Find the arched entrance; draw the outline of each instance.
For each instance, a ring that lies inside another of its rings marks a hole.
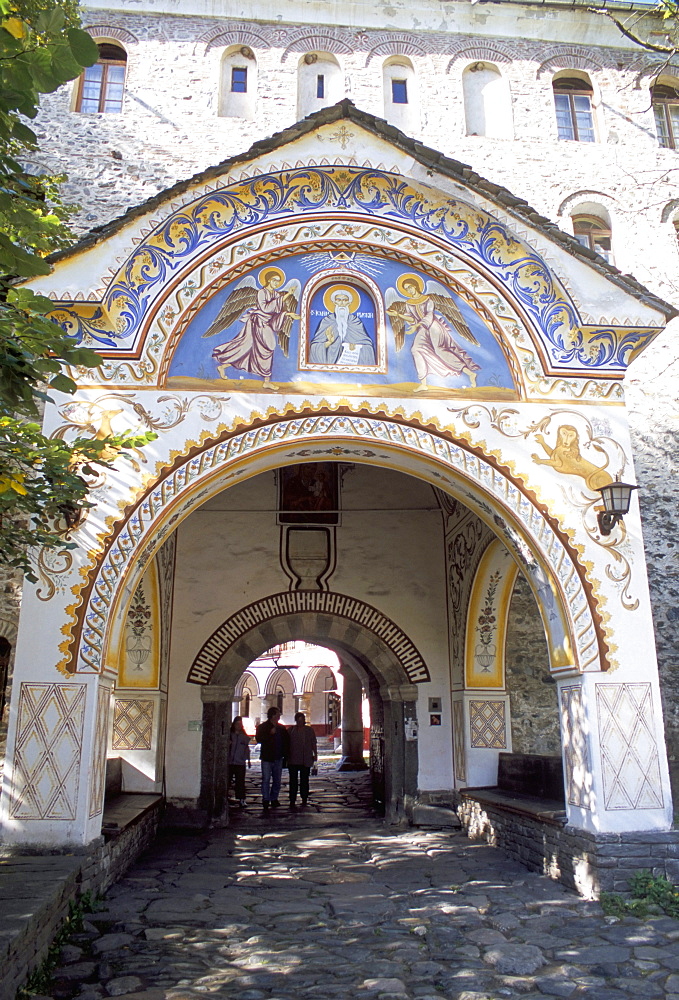
[[[342,664],[358,676],[369,694],[371,711],[371,767],[375,800],[392,823],[406,818],[416,794],[418,766],[416,731],[417,723],[417,683],[430,681],[429,670],[412,642],[394,622],[362,601],[338,593],[299,591],[273,595],[231,617],[206,641],[188,673],[189,682],[202,684],[203,713],[200,806],[214,823],[224,820],[227,812],[226,779],[227,734],[229,730],[234,692],[244,669],[267,648],[298,638],[336,651]]]

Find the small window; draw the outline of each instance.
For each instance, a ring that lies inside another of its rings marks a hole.
[[[613,263],[611,243],[611,228],[602,220],[593,216],[582,215],[573,217],[573,227],[575,239],[582,245],[598,253],[610,263]]]
[[[323,74],[318,74],[316,82],[316,95],[317,99],[321,99],[325,98],[325,78]]]
[[[247,93],[247,67],[241,67],[233,66],[231,74],[231,91],[235,93]]]
[[[667,85],[655,85],[652,90],[652,105],[654,114],[659,145],[663,147],[675,149],[679,148],[679,90]]]
[[[408,104],[407,87],[407,81],[404,79],[392,79],[392,100],[394,104]]]
[[[99,60],[94,65],[87,68],[80,78],[76,107],[76,111],[84,113],[122,113],[127,57],[126,51],[119,46],[109,43],[98,44]]]
[[[592,92],[590,85],[583,80],[572,78],[558,78],[553,85],[558,133],[559,140],[571,140],[583,142],[596,142],[591,104]]]

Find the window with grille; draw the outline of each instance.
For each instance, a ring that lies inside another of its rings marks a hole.
[[[655,85],[652,90],[652,104],[655,120],[658,139],[660,146],[673,149],[679,148],[679,90],[667,85]]]
[[[599,254],[610,263],[613,263],[613,259],[611,243],[611,229],[604,221],[595,216],[581,215],[572,218],[575,239],[582,245],[588,247]]]
[[[595,134],[592,107],[592,91],[590,85],[582,80],[574,78],[560,78],[554,81],[553,86],[558,134],[559,140],[570,140],[584,142],[596,142]]]
[[[80,78],[76,107],[76,111],[84,113],[122,113],[127,59],[127,54],[122,47],[109,43],[98,44],[100,58],[94,65],[87,68]]]

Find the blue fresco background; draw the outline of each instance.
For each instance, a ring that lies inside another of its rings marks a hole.
[[[390,323],[387,316],[387,374],[298,370],[300,321],[295,321],[291,331],[288,358],[277,348],[274,357],[272,379],[278,384],[295,382],[371,384],[414,383],[418,381],[410,349],[412,337],[408,337],[402,350],[397,353]],[[231,340],[243,327],[237,320],[228,329],[204,340],[201,336],[217,315],[225,299],[242,279],[242,275],[212,298],[190,322],[174,354],[168,376],[220,381],[212,352],[214,348]],[[482,368],[477,374],[477,386],[514,388],[507,362],[494,336],[477,314],[461,299],[448,289],[470,328],[479,341],[478,348],[453,332],[454,339]],[[425,283],[432,279],[413,268],[405,268],[402,263],[357,252],[342,261],[346,273],[328,275],[328,281],[313,295],[312,308],[323,309],[322,292],[330,282],[353,284],[352,275],[367,274],[378,284],[384,298],[388,288],[396,288],[396,279],[404,272],[420,274]],[[325,270],[336,269],[338,265],[337,253],[318,253],[291,256],[274,264],[286,273],[286,282],[296,277],[304,288],[309,279]],[[462,374],[445,378],[430,377],[430,383],[451,388],[463,388],[469,385],[468,377]],[[233,367],[226,370],[229,379],[256,380],[258,377]],[[354,285],[361,296],[360,313],[370,312],[370,300],[363,288]],[[367,317],[361,316],[378,354],[375,327]],[[311,314],[309,332],[312,338],[321,317]],[[258,266],[252,273],[256,278],[263,268]]]

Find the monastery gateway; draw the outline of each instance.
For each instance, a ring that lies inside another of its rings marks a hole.
[[[85,432],[154,431],[156,440],[128,457],[114,454],[93,485],[94,505],[70,531],[74,549],[40,556],[36,585],[25,585],[16,646],[2,802],[3,838],[12,844],[88,846],[101,835],[107,758],[120,758],[126,792],[163,793],[169,806],[208,824],[228,823],[225,761],[231,715],[244,707],[243,675],[251,663],[273,647],[298,641],[324,646],[368,695],[373,788],[387,822],[409,822],[421,805],[457,809],[472,835],[484,835],[521,855],[514,836],[518,824],[543,854],[542,868],[587,892],[598,887],[601,846],[671,839],[672,802],[638,499],[606,534],[601,489],[619,480],[636,483],[623,387],[626,371],[676,310],[545,219],[519,197],[343,99],[238,155],[171,187],[88,236],[33,285],[54,300],[53,318],[103,355],[101,369],[79,372],[76,397],[55,396],[45,415],[46,432],[69,439]],[[501,754],[561,758],[565,793],[560,807],[530,803],[519,814],[494,788]]]

